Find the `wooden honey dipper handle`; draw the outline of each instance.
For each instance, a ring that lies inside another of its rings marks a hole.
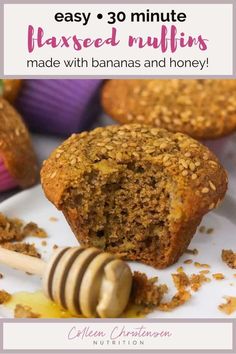
[[[59,248],[54,251],[48,263],[36,258],[25,255],[12,251],[0,247],[0,262],[13,268],[37,275],[42,276],[43,290],[45,295],[62,307],[69,310],[73,314],[77,315],[82,313],[85,317],[116,317],[121,314],[128,302],[132,283],[132,274],[128,265],[123,261],[108,253],[103,252],[95,248],[67,247]]]
[[[4,248],[0,247],[0,263],[4,264],[12,268],[13,268],[33,274],[41,276],[45,273],[46,263],[42,260],[38,258],[26,255],[13,251],[8,250]]]

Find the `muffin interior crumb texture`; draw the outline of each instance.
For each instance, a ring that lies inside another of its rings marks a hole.
[[[214,155],[206,148],[194,140],[180,133],[174,134],[162,129],[153,128],[137,125],[125,125],[120,127],[112,126],[74,135],[62,144],[51,156],[44,165],[41,173],[43,187],[47,196],[64,214],[80,242],[86,246],[94,246],[117,254],[126,259],[142,261],[155,267],[162,268],[175,262],[186,249],[204,214],[218,205],[226,191],[227,180],[225,172]]]

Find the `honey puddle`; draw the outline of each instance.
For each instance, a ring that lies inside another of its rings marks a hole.
[[[44,295],[42,291],[37,291],[32,293],[28,292],[19,292],[12,294],[11,299],[7,303],[3,304],[8,308],[14,311],[17,304],[30,307],[32,312],[40,314],[40,318],[86,318],[83,316],[75,316],[71,315],[68,311],[61,308],[55,303],[49,299]],[[143,310],[141,306],[133,305],[128,305],[128,306],[124,313],[119,317],[126,318],[141,318],[145,317]]]

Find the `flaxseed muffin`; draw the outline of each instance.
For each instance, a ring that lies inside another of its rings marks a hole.
[[[110,126],[79,134],[74,134],[55,150],[44,164],[41,173],[42,186],[48,199],[59,209],[63,212],[74,233],[82,245],[98,247],[121,256],[126,259],[140,261],[158,268],[164,268],[177,261],[189,244],[204,214],[216,207],[223,198],[227,188],[227,174],[215,156],[204,146],[190,137],[180,133],[172,133],[162,129],[135,124],[119,126]]]
[[[180,132],[185,133],[197,139],[213,139],[227,135],[236,130],[236,80],[218,79],[205,80],[195,79],[192,80],[186,79],[156,80],[111,80],[106,82],[103,88],[102,95],[102,101],[105,112],[120,123],[140,123],[167,129],[173,132]]]
[[[19,114],[4,98],[0,98],[0,191],[2,191],[13,188],[17,186],[24,188],[32,186],[36,182],[38,175],[38,171],[36,158],[28,131]]]
[[[2,87],[2,92],[3,98],[4,98],[9,102],[13,104],[18,96],[22,86],[23,80],[17,79],[2,79],[4,80],[0,80],[1,81],[0,84]]]

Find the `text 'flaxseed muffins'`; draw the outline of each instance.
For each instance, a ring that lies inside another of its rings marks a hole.
[[[102,101],[103,107],[107,114],[119,122],[124,124],[129,123],[139,123],[167,129],[173,132],[181,132],[189,135],[199,140],[214,139],[228,135],[236,130],[236,80],[198,79],[175,79],[167,80],[155,79],[145,80],[137,79],[135,80],[108,80],[103,87],[102,96]]]
[[[158,268],[164,268],[177,261],[189,244],[204,214],[216,207],[223,198],[227,188],[227,174],[215,156],[205,147],[191,138],[181,133],[172,133],[165,130],[136,124],[118,126],[110,126],[79,134],[74,134],[53,152],[43,166],[41,173],[42,186],[48,199],[59,209],[63,212],[74,233],[82,245],[98,247],[117,254],[126,259],[140,261]]]

